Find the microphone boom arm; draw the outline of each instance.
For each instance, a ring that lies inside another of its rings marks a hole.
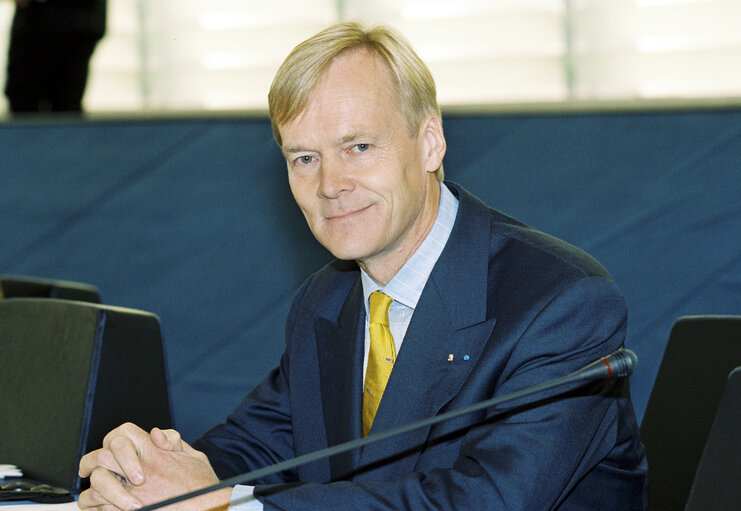
[[[213,485],[206,487],[150,505],[142,507],[139,511],[151,511],[224,488],[242,484],[255,479],[294,468],[301,465],[338,454],[420,428],[429,426],[470,413],[491,407],[523,397],[570,383],[595,381],[605,379],[629,376],[637,364],[637,356],[630,350],[622,348],[595,361],[580,369],[565,376],[544,382],[447,412],[364,437],[355,439],[258,469],[222,480]]]

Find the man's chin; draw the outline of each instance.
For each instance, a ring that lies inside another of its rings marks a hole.
[[[371,249],[365,244],[357,243],[359,244],[338,243],[334,244],[328,243],[330,244],[321,243],[335,258],[342,260],[351,260],[360,261],[368,257]]]

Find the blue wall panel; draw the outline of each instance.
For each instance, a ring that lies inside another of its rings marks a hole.
[[[148,310],[160,316],[167,351],[176,424],[190,441],[222,418],[276,363],[283,347],[283,323],[293,292],[307,275],[329,259],[328,253],[314,241],[289,193],[283,162],[266,119],[202,119],[0,124],[0,272],[82,281],[98,285],[106,303]],[[627,297],[630,314],[627,344],[639,354],[639,366],[631,381],[637,414],[642,416],[671,325],[678,316],[688,314],[741,314],[741,111],[686,111],[645,113],[447,116],[444,123],[448,142],[446,177],[468,188],[494,207],[591,252],[609,269]]]

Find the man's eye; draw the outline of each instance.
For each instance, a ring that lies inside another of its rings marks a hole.
[[[313,162],[313,156],[308,155],[305,155],[298,158],[297,158],[296,162],[303,165],[307,165]]]
[[[355,146],[358,151],[361,152],[367,151],[370,147],[370,144],[366,143],[360,143]]]

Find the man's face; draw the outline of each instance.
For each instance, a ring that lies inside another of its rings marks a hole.
[[[439,187],[434,173],[440,165],[445,151],[445,144],[438,118],[428,117],[413,136],[401,112],[398,97],[393,88],[388,68],[376,54],[360,49],[337,57],[313,91],[306,107],[294,120],[279,127],[288,168],[289,182],[293,194],[316,239],[339,259],[356,260],[379,283],[385,284],[419,246],[434,222],[439,200]]]

